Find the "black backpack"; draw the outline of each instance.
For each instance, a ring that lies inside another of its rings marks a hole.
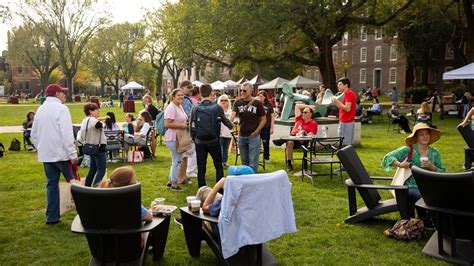
[[[218,116],[217,108],[218,108],[217,104],[213,104],[211,105],[200,105],[196,106],[193,110],[192,116],[193,138],[205,140],[210,140],[217,139],[220,134],[220,120]]]
[[[3,143],[0,142],[0,157],[3,157],[5,148],[3,144]]]
[[[21,147],[21,145],[20,141],[15,138],[11,141],[11,144],[9,148],[10,151],[20,151]]]

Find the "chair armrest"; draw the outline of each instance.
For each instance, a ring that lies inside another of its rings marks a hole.
[[[300,148],[307,152],[311,151],[310,150],[309,148],[304,145],[299,146],[302,147]]]
[[[348,179],[345,182],[347,186],[352,187],[361,188],[372,189],[376,189],[395,190],[408,190],[408,187],[406,186],[400,186],[384,185],[366,184],[362,184],[358,185],[353,183],[352,180]]]
[[[191,212],[187,206],[183,207],[180,207],[180,210],[188,214],[194,218],[214,223],[218,223],[218,218],[216,217],[211,216],[202,212],[202,208],[199,214],[194,214],[196,213]]]
[[[370,177],[371,179],[376,180],[393,180],[393,177],[387,177],[377,176],[374,176]]]
[[[472,217],[474,217],[474,212],[464,211],[452,209],[445,208],[432,206],[429,205],[424,202],[423,198],[420,198],[415,204],[415,206],[432,211],[433,211],[441,213],[459,216]]]
[[[74,233],[84,234],[91,235],[120,235],[138,233],[148,232],[152,230],[162,223],[165,219],[169,219],[169,217],[153,217],[152,221],[148,223],[144,223],[141,228],[125,229],[88,229],[84,228],[81,222],[79,215],[76,215],[71,225],[71,231]]]

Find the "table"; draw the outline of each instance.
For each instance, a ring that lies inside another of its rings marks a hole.
[[[279,138],[286,141],[310,141],[318,137],[314,136],[286,136],[286,137]]]
[[[134,113],[135,111],[135,105],[134,100],[125,100],[124,103],[124,112],[129,113]]]
[[[10,103],[13,104],[19,104],[19,100],[18,97],[10,97]]]

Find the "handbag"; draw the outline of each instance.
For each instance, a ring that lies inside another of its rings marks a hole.
[[[391,229],[386,229],[383,234],[387,237],[393,237],[399,240],[416,240],[420,239],[423,235],[424,231],[424,224],[422,220],[418,219],[411,218],[409,219],[399,219]]]
[[[190,135],[188,131],[183,129],[179,130],[177,130],[176,137],[176,141],[177,153],[182,153],[191,149],[192,147],[192,140]]]
[[[82,152],[87,155],[91,156],[97,154],[100,146],[101,137],[99,140],[99,144],[93,144],[85,143],[82,148]],[[89,118],[86,124],[86,127],[85,136],[84,138],[86,143],[87,140],[87,136],[88,126],[90,119],[91,118]]]
[[[75,205],[71,192],[71,184],[74,183],[82,185],[84,185],[83,182],[80,177],[77,164],[71,164],[70,167],[70,175],[68,181],[69,182],[61,182],[57,185],[59,185],[59,193],[60,199],[59,197],[60,209],[60,215],[62,215],[74,209],[75,209]],[[74,180],[73,176],[75,176]]]
[[[405,181],[412,175],[411,169],[409,168],[403,168],[397,167],[397,169],[391,183],[391,185],[396,186],[400,186],[404,185]],[[407,157],[408,160],[407,161],[411,162],[412,157],[413,153],[413,147],[409,145],[410,151]],[[390,191],[395,197],[395,190],[390,190]]]
[[[135,145],[134,144],[134,149],[130,151],[128,151],[127,156],[127,162],[130,163],[137,163],[144,162],[144,155],[143,151],[138,150],[137,147],[139,146]]]

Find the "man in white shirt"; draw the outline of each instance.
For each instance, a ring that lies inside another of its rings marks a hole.
[[[77,154],[74,141],[71,117],[69,110],[64,104],[66,95],[67,88],[63,88],[56,84],[49,84],[45,91],[47,97],[44,103],[37,110],[31,133],[32,140],[38,151],[38,161],[44,163],[44,168],[47,180],[47,199],[46,224],[55,224],[60,221],[59,204],[59,189],[58,185],[61,172],[67,180],[73,175],[71,169],[71,163],[77,163]]]

